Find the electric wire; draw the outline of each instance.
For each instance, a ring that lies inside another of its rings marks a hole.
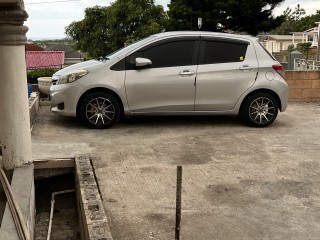
[[[80,0],[59,0],[55,1],[41,2],[26,3],[23,5],[32,5],[45,4],[58,3],[71,2],[82,1]]]

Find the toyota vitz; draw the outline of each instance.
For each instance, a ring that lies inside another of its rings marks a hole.
[[[208,32],[184,32],[168,32],[152,35],[105,57],[76,64],[56,72],[52,77],[53,84],[50,89],[51,111],[60,115],[77,117],[84,123],[93,128],[108,128],[118,121],[120,116],[152,115],[238,115],[246,124],[256,127],[265,127],[269,125],[276,119],[279,111],[286,111],[288,96],[288,86],[285,81],[283,67],[268,52],[259,42],[257,38],[247,36]]]

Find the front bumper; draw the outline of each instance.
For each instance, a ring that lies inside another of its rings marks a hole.
[[[71,83],[58,85],[52,85],[50,88],[49,96],[51,101],[51,111],[57,114],[65,116],[70,116],[74,117],[76,116],[76,112],[78,100],[79,100],[81,95],[84,91],[84,88],[76,81]]]

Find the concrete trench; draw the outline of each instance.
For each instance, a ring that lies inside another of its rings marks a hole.
[[[79,155],[74,158],[56,159],[35,161],[34,165],[18,168],[12,173],[11,186],[25,219],[31,238],[34,239],[35,219],[36,215],[35,183],[36,179],[43,179],[70,173],[74,173],[74,181],[76,192],[76,206],[78,217],[80,235],[82,240],[112,240],[112,238],[108,224],[106,215],[103,208],[101,196],[99,191],[91,162],[89,156],[83,156]],[[19,238],[2,188],[0,188],[0,240],[18,240]],[[31,127],[34,119],[38,111],[40,103],[39,94],[35,94],[33,97],[29,98],[30,119]],[[2,160],[2,149],[0,144],[0,164]]]
[[[76,156],[76,159],[71,159],[57,160],[56,165],[53,158],[48,165],[48,161],[36,161],[35,165],[31,165],[27,167],[23,167],[15,170],[12,179],[12,188],[18,200],[19,204],[24,216],[32,239],[38,233],[34,233],[35,219],[36,214],[35,207],[35,199],[34,178],[43,178],[62,175],[68,172],[74,174],[74,181],[76,193],[76,206],[78,218],[80,235],[80,239],[87,240],[112,240],[112,238],[106,215],[102,203],[102,201],[94,175],[93,169],[88,156]],[[0,227],[0,240],[18,240],[19,238],[8,206],[6,205]],[[1,198],[3,196],[0,191]],[[52,232],[52,236],[56,233]]]

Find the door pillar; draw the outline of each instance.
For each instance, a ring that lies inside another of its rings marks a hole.
[[[32,161],[30,121],[29,112],[29,106],[27,94],[27,84],[25,54],[25,48],[27,27],[23,25],[28,16],[24,8],[23,0],[2,0],[0,3],[0,143],[2,146],[3,164],[5,169],[10,170],[27,164]]]

